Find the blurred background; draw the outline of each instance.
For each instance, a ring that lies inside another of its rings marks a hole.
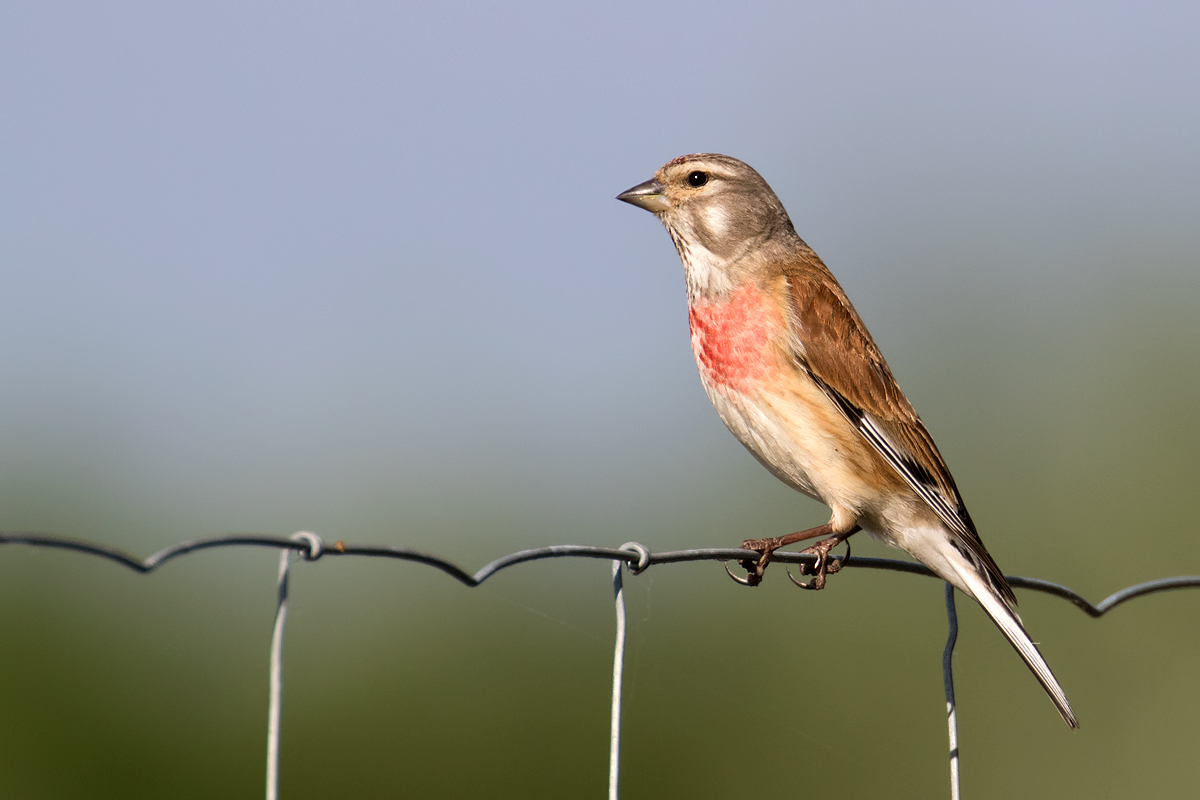
[[[651,216],[612,199],[670,158],[691,151],[724,151],[756,166],[846,288],[944,452],[991,552],[1007,572],[1064,582],[1095,600],[1136,581],[1200,572],[1200,526],[1193,514],[1200,471],[1200,66],[1197,5],[1182,3],[610,3],[577,9],[549,3],[9,3],[0,9],[0,527],[92,539],[142,555],[187,538],[246,531],[424,548],[474,567],[517,549],[559,543],[724,546],[824,523],[827,510],[778,483],[726,433],[702,392],[689,349],[682,270],[666,233]],[[609,563],[559,560],[513,568],[473,590],[419,565],[334,558],[295,567],[286,647],[281,790],[284,797],[601,797],[605,791],[612,628]],[[942,797],[948,781],[940,661],[946,626],[941,583],[912,576],[849,570],[818,594],[795,591],[780,570],[749,591],[709,563],[656,568],[627,582],[630,616],[622,794],[626,797]],[[252,550],[199,553],[146,577],[81,554],[0,547],[0,794],[6,797],[254,797],[262,794],[269,636],[274,610],[276,553]],[[1155,595],[1093,621],[1064,601],[1021,592],[1022,614],[1072,699],[1084,727],[1071,734],[1003,638],[965,601],[956,664],[966,797],[1194,797],[1200,736],[1200,592]],[[855,554],[900,555],[858,539]]]

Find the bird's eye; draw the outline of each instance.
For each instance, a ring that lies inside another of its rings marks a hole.
[[[708,173],[701,171],[694,171],[689,173],[686,180],[691,187],[700,187],[705,185],[709,179]]]

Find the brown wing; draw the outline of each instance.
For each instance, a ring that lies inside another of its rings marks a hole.
[[[1009,602],[1015,604],[1015,597],[995,562],[984,548],[952,477],[933,440],[890,372],[888,365],[842,289],[812,251],[810,260],[784,272],[790,289],[796,333],[803,351],[796,358],[866,439],[936,513],[952,532],[957,548],[975,563]]]

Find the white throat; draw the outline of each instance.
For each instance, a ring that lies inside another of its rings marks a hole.
[[[725,295],[733,291],[735,287],[728,272],[726,260],[714,254],[696,241],[696,237],[685,238],[667,224],[667,229],[675,245],[684,268],[689,300]]]

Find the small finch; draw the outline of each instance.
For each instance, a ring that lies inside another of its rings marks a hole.
[[[739,160],[719,154],[692,154],[669,161],[651,179],[618,195],[619,199],[655,213],[668,230],[685,269],[692,346],[704,388],[725,425],[762,464],[783,482],[831,507],[828,524],[784,536],[743,542],[744,548],[761,552],[758,562],[742,562],[751,572],[743,582],[757,585],[774,550],[800,540],[829,536],[804,552],[817,556],[810,588],[821,588],[838,565],[829,563],[828,551],[860,529],[909,554],[979,603],[1035,675],[1070,728],[1079,727],[1064,692],[1013,609],[1017,599],[985,547],[933,439],[896,382],[884,358],[838,282],[797,232],[777,196],[755,170]]]

